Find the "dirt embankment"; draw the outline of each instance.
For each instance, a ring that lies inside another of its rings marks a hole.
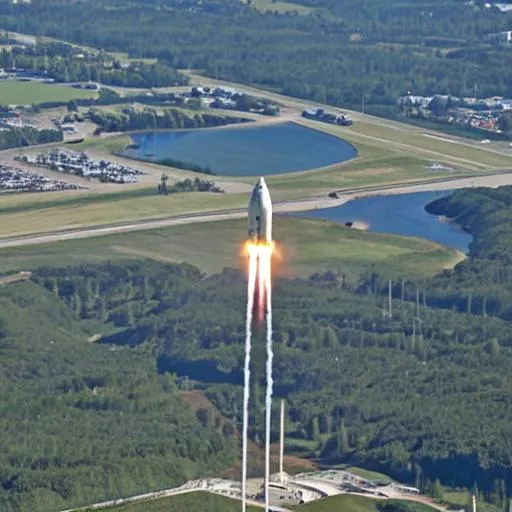
[[[220,412],[208,399],[200,390],[181,392],[181,396],[193,409],[197,413],[202,410],[209,411],[213,416],[216,428],[225,432],[227,428],[240,439],[241,435],[232,421],[223,416]],[[260,476],[264,474],[264,463],[265,457],[264,448],[249,440],[248,445],[248,472],[249,476]],[[291,456],[284,456],[284,468],[287,473],[292,474],[308,470],[313,471],[317,468],[311,461]],[[219,477],[237,480],[241,478],[241,460],[237,460],[235,464],[221,473]],[[279,471],[279,445],[271,445],[271,473]]]

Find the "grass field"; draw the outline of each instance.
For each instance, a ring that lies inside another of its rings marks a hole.
[[[471,498],[471,494],[467,491],[443,491],[443,502],[444,502],[463,507],[467,505]]]
[[[282,13],[291,12],[296,12],[300,15],[307,15],[315,9],[283,0],[274,1],[272,0],[251,0],[251,6],[256,9],[260,11],[265,12],[269,11]],[[248,3],[247,0],[240,0],[244,3]]]
[[[510,156],[481,147],[470,140],[459,143],[449,142],[446,135],[440,133],[436,137],[424,135],[425,130],[419,130],[403,124],[386,125],[383,119],[382,124],[365,120],[359,120],[349,127],[343,127],[307,120],[301,120],[300,124],[343,138],[358,147],[363,143],[363,148],[359,150],[362,158],[377,158],[382,157],[383,151],[405,156],[419,158],[426,161],[435,160],[451,164],[465,170],[477,170],[497,168],[509,168],[512,164],[512,153]],[[366,147],[371,144],[371,151]]]
[[[155,188],[149,189],[140,189],[121,191],[116,194],[74,194],[60,198],[55,194],[45,202],[40,202],[33,205],[23,200],[18,206],[14,200],[7,204],[0,200],[0,236],[8,236],[49,232],[56,228],[65,229],[109,224],[124,221],[161,218],[179,214],[204,212],[236,207],[247,206],[247,194],[222,194],[191,192],[165,196],[156,194]]]
[[[392,478],[385,474],[369,470],[362,468],[351,466],[340,466],[338,468],[349,472],[368,480],[376,481],[384,483],[390,483],[393,481]]]
[[[89,139],[73,145],[72,150],[78,151],[97,150],[112,154],[123,151],[127,145],[133,143],[133,139],[128,135],[119,135],[119,136],[103,138],[97,138]]]
[[[5,105],[26,105],[52,101],[68,101],[73,99],[88,98],[96,96],[96,92],[84,90],[76,89],[66,85],[59,85],[45,84],[37,82],[23,82],[15,80],[0,81],[0,104]]]
[[[351,512],[377,512],[376,504],[377,500],[361,496],[349,495],[341,495],[330,497],[307,504],[298,506],[293,509],[299,512],[332,512],[336,511]]]
[[[195,492],[162,499],[154,500],[105,509],[99,509],[100,511],[131,512],[239,512],[241,508],[241,502],[225,497],[204,492]],[[248,512],[256,512],[262,510],[255,507],[248,507]]]
[[[240,250],[246,233],[246,219],[193,224],[92,238],[73,240],[47,244],[4,249],[0,251],[0,266],[3,272],[28,270],[47,265],[60,265],[146,258],[167,262],[187,262],[200,268],[207,273],[216,273],[227,267],[241,268],[245,264]],[[329,270],[339,270],[354,278],[370,263],[378,263],[383,271],[395,272],[400,271],[410,275],[431,275],[448,265],[455,257],[455,252],[424,240],[357,231],[329,222],[277,216],[274,221],[275,238],[279,243],[282,262],[275,262],[276,274],[282,276],[300,276],[307,277],[313,273]]]
[[[293,509],[299,512],[335,512],[339,511],[346,512],[378,512],[377,504],[382,501],[362,496],[350,495],[344,494],[330,497],[307,504],[298,506]],[[433,508],[423,504],[411,501],[397,500],[393,500],[394,503],[402,503],[407,505],[411,512],[435,512]]]

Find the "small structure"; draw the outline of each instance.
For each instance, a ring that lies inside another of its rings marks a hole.
[[[504,31],[496,33],[489,34],[484,37],[485,40],[499,45],[508,45],[512,44],[512,30]]]

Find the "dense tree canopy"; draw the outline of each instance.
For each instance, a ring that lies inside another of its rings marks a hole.
[[[36,128],[28,127],[14,128],[0,131],[0,150],[18,147],[31,146],[29,145],[43,144],[55,142],[59,142],[63,140],[63,135],[61,131],[50,129],[44,129],[40,130]]]
[[[0,26],[13,30],[56,37],[113,51],[127,51],[133,57],[155,57],[172,68],[202,68],[211,76],[267,86],[292,95],[349,107],[360,107],[364,94],[368,106],[378,112],[391,114],[398,96],[407,93],[430,95],[436,93],[462,96],[474,93],[475,85],[479,95],[512,95],[512,53],[487,43],[482,39],[486,34],[510,29],[512,14],[489,8],[479,1],[471,4],[453,0],[406,1],[392,0],[301,0],[297,3],[316,7],[308,16],[270,12],[262,13],[237,0],[130,1],[92,0],[85,2],[69,2],[62,0],[47,0],[27,5],[0,4]]]
[[[220,115],[211,114],[207,112],[195,112],[187,110],[172,108],[165,109],[161,114],[154,109],[147,107],[143,111],[139,111],[129,108],[123,109],[123,112],[115,112],[93,109],[89,110],[89,116],[91,120],[104,130],[108,132],[129,131],[152,129],[184,129],[208,127],[247,122],[250,120],[236,116]]]
[[[97,326],[78,322],[71,311],[49,292],[31,282],[0,288],[0,425],[2,432],[0,440],[0,511],[52,512],[70,505],[84,505],[101,499],[118,497],[179,484],[199,474],[212,473],[232,463],[234,440],[211,425],[203,425],[196,416],[180,399],[178,386],[171,375],[157,376],[154,362],[147,353],[112,349],[91,343],[88,339]]]
[[[437,309],[395,299],[393,316],[385,315],[379,295],[358,296],[331,281],[316,282],[277,280],[274,295],[274,326],[276,395],[286,397],[289,403],[290,437],[305,440],[318,447],[325,461],[350,461],[381,468],[426,487],[438,477],[445,484],[471,486],[475,480],[490,495],[495,479],[511,490],[511,394],[507,378],[512,368],[512,341],[508,321]],[[63,299],[80,316],[114,323],[116,332],[103,338],[103,343],[134,348],[150,347],[160,373],[176,373],[207,389],[207,394],[226,415],[240,422],[241,389],[243,360],[245,278],[236,271],[225,270],[221,275],[205,278],[198,271],[184,265],[179,272],[183,280],[164,264],[157,273],[141,264],[39,270],[36,280]],[[253,397],[251,409],[251,434],[255,440],[261,439],[263,424],[264,348],[263,333],[257,330],[254,342]],[[496,500],[505,500],[503,493]]]

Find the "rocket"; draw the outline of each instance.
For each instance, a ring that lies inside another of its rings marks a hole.
[[[269,244],[272,240],[272,204],[268,188],[263,177],[260,177],[250,195],[248,207],[248,228],[249,240],[253,242],[265,243]]]

